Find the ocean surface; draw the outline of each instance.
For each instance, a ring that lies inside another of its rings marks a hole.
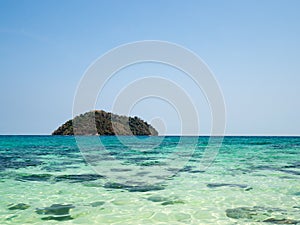
[[[81,137],[87,148],[79,148],[74,137],[68,136],[0,136],[0,224],[170,224],[300,224],[300,137],[225,137],[221,147],[208,168],[204,168],[202,160],[208,144],[208,137],[123,137],[125,144],[116,137]],[[102,145],[96,144],[95,140],[101,141]]]

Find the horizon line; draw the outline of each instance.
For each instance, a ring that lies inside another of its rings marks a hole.
[[[176,137],[180,136],[191,137],[300,137],[300,134],[234,134],[214,135],[206,134],[190,135],[170,134],[166,134],[164,135],[158,135],[158,137]],[[0,136],[80,136],[78,135],[62,135],[42,134],[0,134]],[[134,135],[98,135],[101,136],[136,136]],[[87,135],[85,136],[89,136],[91,135]]]

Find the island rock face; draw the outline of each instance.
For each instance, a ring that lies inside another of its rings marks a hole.
[[[52,135],[74,135],[74,130],[76,135],[136,135],[157,136],[158,132],[149,124],[141,119],[137,117],[130,117],[117,115],[112,113],[101,110],[97,110],[88,112],[75,117],[73,120],[69,120],[52,133]]]

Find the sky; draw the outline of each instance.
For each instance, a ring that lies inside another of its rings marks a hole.
[[[0,0],[0,134],[49,134],[65,121],[72,118],[73,99],[79,83],[87,68],[99,57],[115,47],[131,42],[146,40],[159,40],[171,42],[186,47],[195,53],[209,66],[222,90],[226,106],[226,135],[300,135],[300,90],[299,86],[300,82],[300,0],[226,1],[168,1],[120,1],[73,1]],[[199,112],[200,130],[199,134],[208,134],[211,127],[211,117],[208,105],[203,94],[182,73],[162,65],[145,64],[133,66],[122,71],[112,78],[98,98],[96,108],[110,110],[115,95],[129,83],[144,76],[160,76],[178,83],[188,93]],[[144,99],[132,109],[132,115],[137,115],[148,121],[158,122],[159,130],[167,134],[180,134],[180,124],[178,113],[171,105],[158,99]]]

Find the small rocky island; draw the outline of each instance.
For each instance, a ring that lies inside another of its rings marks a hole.
[[[118,115],[108,112],[101,110],[95,110],[76,116],[73,120],[69,120],[52,133],[52,135],[74,135],[74,131],[76,128],[76,135],[134,135],[141,136],[143,135],[148,136],[157,136],[158,134],[155,128],[146,122],[141,119],[137,117],[130,117]]]

